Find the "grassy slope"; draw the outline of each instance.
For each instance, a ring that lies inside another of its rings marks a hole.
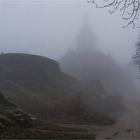
[[[30,116],[22,111],[18,108],[12,103],[0,93],[0,139],[7,139],[12,138],[17,139],[21,138],[30,139],[68,139],[77,139],[75,138],[81,139],[85,139],[90,138],[94,139],[95,135],[90,133],[85,130],[80,128],[68,127],[57,125],[48,124],[40,123],[39,122],[37,126],[31,119]]]

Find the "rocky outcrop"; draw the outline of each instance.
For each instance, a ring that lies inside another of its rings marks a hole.
[[[32,120],[30,116],[26,113],[23,112],[23,111],[10,101],[11,100],[5,97],[4,96],[1,92],[0,94],[0,130],[5,129],[3,130],[7,129],[19,127],[25,127],[23,128],[30,127],[32,124]]]

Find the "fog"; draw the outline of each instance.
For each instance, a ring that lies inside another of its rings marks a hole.
[[[28,53],[37,54],[52,58],[57,60],[63,56],[70,48],[74,48],[76,45],[76,37],[81,27],[83,22],[86,15],[88,15],[95,35],[95,39],[98,47],[101,50],[105,53],[110,53],[117,62],[124,64],[128,64],[131,60],[131,58],[135,51],[135,44],[138,38],[138,30],[131,27],[131,26],[125,29],[121,28],[125,24],[120,17],[119,13],[115,12],[112,16],[108,13],[108,9],[98,9],[93,5],[86,2],[86,0],[69,0],[61,1],[63,0],[51,1],[36,1],[32,0],[28,1],[24,0],[16,1],[10,0],[12,1],[0,1],[0,20],[1,18],[0,27],[0,52],[21,52]]]
[[[133,95],[138,92],[138,90],[135,84],[135,77],[136,76],[132,75],[131,65],[121,65],[113,58],[111,54],[106,54],[100,50],[97,46],[97,45],[90,21],[89,22],[88,17],[86,17],[76,38],[76,46],[75,48],[68,51],[60,60],[60,67],[62,71],[80,80],[90,80],[95,79],[100,81],[104,86],[105,90],[107,94],[131,95],[133,94]]]
[[[78,40],[77,36],[81,30],[86,21],[90,24],[90,28],[92,36],[86,43],[89,41],[96,48],[93,56],[97,55],[97,59],[101,59],[100,67],[97,67],[96,71],[100,71],[100,77],[107,66],[105,65],[108,61],[106,62],[107,57],[112,60],[115,66],[119,64],[128,66],[127,65],[132,62],[132,57],[135,52],[135,45],[137,41],[139,36],[138,29],[134,29],[130,26],[127,28],[122,28],[123,25],[126,24],[121,18],[117,11],[112,15],[108,13],[108,9],[98,9],[93,5],[88,3],[84,0],[69,1],[69,0],[61,1],[63,0],[51,1],[36,1],[32,0],[29,1],[23,0],[18,1],[0,1],[0,20],[1,18],[0,27],[0,52],[4,53],[15,52],[34,54],[40,55],[54,59],[58,61],[62,59],[69,50],[76,49]],[[84,35],[81,40],[85,38]],[[109,67],[114,67],[113,65]]]
[[[112,14],[108,13],[109,8],[104,8],[100,9],[96,8],[94,4],[88,3],[87,0],[0,0],[0,63],[1,67],[0,72],[0,91],[5,95],[7,100],[11,99],[22,109],[36,117],[38,121],[37,124],[41,122],[42,124],[30,126],[37,135],[54,138],[53,136],[62,138],[67,136],[76,138],[81,137],[87,138],[87,136],[91,138],[91,134],[96,134],[92,137],[102,139],[107,138],[111,139],[116,138],[127,139],[140,138],[140,120],[140,82],[136,71],[136,64],[134,67],[132,58],[136,52],[136,44],[139,38],[139,28],[134,29],[131,25],[126,28],[122,28],[128,21],[123,21],[120,14],[117,10]],[[13,111],[13,117],[22,120],[20,113]],[[68,127],[67,132],[63,131],[64,126]],[[0,119],[0,127],[3,127],[3,123]],[[70,129],[70,124],[75,129]],[[58,129],[61,125],[63,128]],[[84,126],[80,126],[83,122]],[[33,130],[31,129],[27,134]],[[51,60],[46,58],[54,59]]]

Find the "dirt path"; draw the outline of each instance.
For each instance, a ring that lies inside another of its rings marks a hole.
[[[124,139],[129,139],[133,140],[140,139],[140,103],[135,99],[130,98],[132,99],[127,99],[126,102],[127,109],[126,110],[122,116],[115,125],[109,127],[103,128],[103,130],[97,133],[96,139],[114,139],[112,140],[117,139],[115,140],[121,139],[126,140]]]

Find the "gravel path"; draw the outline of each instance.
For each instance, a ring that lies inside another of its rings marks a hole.
[[[103,130],[99,132],[97,132],[97,133],[96,139],[98,140],[105,139],[112,140],[110,139],[117,140],[119,139],[126,140],[124,139],[129,140],[127,139],[136,140],[140,140],[140,103],[138,103],[138,100],[131,98],[130,98],[126,100],[126,104],[127,108],[123,115],[122,116],[115,125],[109,127],[103,128]]]

